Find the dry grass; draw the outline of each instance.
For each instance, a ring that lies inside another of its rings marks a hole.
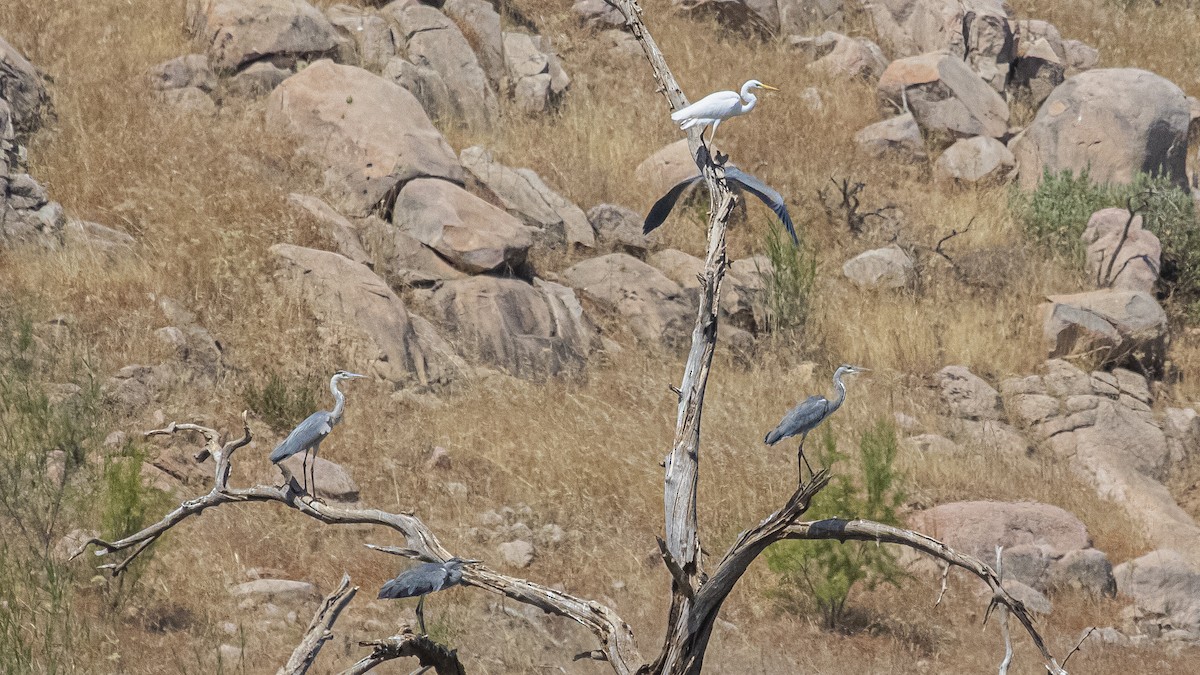
[[[826,388],[827,365],[860,361],[876,372],[856,383],[836,426],[842,442],[853,448],[858,430],[896,411],[932,418],[933,400],[919,387],[923,377],[952,362],[993,378],[1031,371],[1040,360],[1034,307],[1045,293],[1076,290],[1078,277],[1022,247],[1003,189],[931,189],[929,166],[902,167],[856,155],[851,135],[877,117],[872,89],[812,79],[781,44],[755,45],[672,15],[665,0],[644,2],[651,27],[691,97],[754,77],[783,86],[752,117],[722,127],[722,143],[743,166],[783,190],[820,266],[816,312],[802,340],[776,340],[746,361],[719,355],[706,410],[701,505],[707,551],[717,556],[734,534],[773,510],[794,484],[791,454],[760,447],[761,432],[800,396]],[[40,318],[70,313],[102,376],[128,363],[155,363],[165,357],[151,330],[166,324],[153,298],[164,294],[187,304],[224,346],[233,370],[217,393],[180,390],[163,407],[167,418],[187,419],[199,412],[232,430],[245,388],[273,370],[308,377],[324,401],[319,374],[345,365],[318,343],[304,315],[272,292],[267,247],[280,241],[327,248],[321,232],[286,208],[286,194],[318,190],[314,169],[292,160],[290,146],[263,133],[261,104],[232,103],[215,119],[178,116],[154,104],[143,79],[146,68],[192,49],[179,29],[183,2],[15,0],[16,10],[0,18],[0,32],[53,77],[58,120],[30,145],[31,171],[73,215],[126,230],[140,239],[139,259],[118,265],[79,256],[4,256],[0,276],[9,300]],[[666,574],[654,554],[661,516],[660,461],[670,444],[679,358],[629,349],[582,379],[533,384],[502,377],[461,385],[436,408],[395,400],[382,385],[355,384],[344,425],[322,450],[357,476],[365,503],[385,509],[416,509],[456,552],[495,560],[496,551],[470,534],[486,510],[528,505],[530,527],[553,522],[573,534],[560,546],[544,548],[525,575],[612,602],[638,633],[645,654],[653,653],[665,610]],[[351,640],[376,636],[364,621],[394,622],[402,608],[367,599],[399,564],[359,547],[360,542],[394,543],[388,533],[320,527],[276,508],[242,507],[211,513],[184,526],[161,545],[138,598],[146,610],[107,624],[82,656],[81,671],[214,672],[217,645],[239,641],[220,626],[245,621],[224,589],[261,567],[329,589],[346,569],[364,589],[319,665],[324,673],[349,660]],[[981,601],[962,582],[942,609],[928,611],[937,579],[915,578],[900,588],[857,593],[864,629],[851,635],[828,635],[767,599],[775,579],[756,565],[727,605],[710,654],[711,672],[847,672],[977,672],[993,668],[998,658],[994,625],[979,633]],[[613,60],[569,19],[565,1],[513,3],[554,39],[575,82],[561,112],[532,120],[510,109],[495,136],[445,128],[454,148],[484,143],[505,163],[531,167],[582,207],[609,201],[643,210],[656,196],[629,177],[648,152],[677,138],[643,62]],[[974,219],[973,227],[948,248],[959,259],[979,250],[1011,249],[1013,262],[991,290],[973,289],[945,275],[931,275],[920,293],[864,294],[840,277],[841,261],[898,233],[882,225],[857,238],[826,217],[817,194],[833,176],[865,181],[864,206],[894,205],[903,215],[902,242],[925,247]],[[1103,502],[1049,457],[1017,460],[977,456],[946,460],[902,456],[913,507],[965,498],[1038,499],[1071,509],[1086,522],[1097,545],[1119,562],[1144,550],[1118,506]],[[431,599],[430,616],[466,657],[472,672],[534,672],[563,664],[592,643],[584,631],[550,619],[545,624],[558,647],[523,621],[489,611],[496,599],[466,590]],[[1099,0],[1087,12],[1027,1],[1018,10],[1057,22],[1065,34],[1099,44],[1106,64],[1146,65],[1196,90],[1194,56],[1144,47],[1145,28],[1180,37],[1155,43],[1183,45],[1195,18],[1175,8],[1121,13]],[[1196,653],[1089,651],[1076,655],[1080,672],[1117,673],[1135,671],[1186,672]],[[1119,605],[1058,597],[1048,628],[1056,653],[1065,653],[1085,624],[1116,622]],[[251,642],[245,672],[271,672],[300,633],[296,627]],[[276,439],[259,423],[260,438],[244,452],[238,480],[275,480],[265,455]],[[766,213],[753,204],[749,221],[731,233],[732,253],[759,253]],[[664,232],[670,244],[697,254],[703,246],[700,225],[677,217]],[[140,616],[157,611],[186,613],[181,629],[155,633]],[[1174,359],[1187,372],[1196,373],[1200,344],[1187,337],[1174,345]],[[427,472],[422,462],[435,445],[449,448],[454,466],[446,472]],[[808,114],[799,95],[809,85],[823,92],[824,112]],[[1039,672],[1031,646],[1019,639],[1016,672]],[[84,610],[102,614],[97,594],[83,588]],[[1196,398],[1195,383],[1186,380],[1174,397]],[[818,362],[815,381],[801,375],[806,358]],[[450,482],[468,486],[465,499],[450,495]],[[595,664],[572,664],[568,672],[599,672]]]

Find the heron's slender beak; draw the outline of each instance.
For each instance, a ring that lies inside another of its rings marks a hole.
[[[765,84],[761,84],[760,83],[759,88],[764,89],[770,91],[779,91],[779,89],[775,87]]]
[[[465,564],[476,564],[484,562],[482,560],[474,559],[466,559],[462,561]]]
[[[350,373],[346,373],[343,377],[354,378],[363,378],[367,377],[366,375]]]

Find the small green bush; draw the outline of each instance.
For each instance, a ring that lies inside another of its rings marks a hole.
[[[252,384],[246,388],[244,395],[248,408],[259,414],[264,421],[275,430],[279,432],[289,431],[318,408],[314,391],[303,381],[287,381],[278,372],[271,371],[264,386],[258,387]]]
[[[816,260],[814,255],[805,248],[803,241],[797,246],[781,224],[770,221],[765,241],[766,254],[771,264],[771,269],[763,274],[766,288],[767,329],[775,333],[802,328],[807,321],[811,308],[811,297],[816,276]]]
[[[859,542],[817,541],[786,541],[775,544],[766,551],[767,566],[779,576],[778,596],[789,606],[799,609],[815,605],[827,629],[834,629],[842,625],[850,592],[861,581],[872,587],[880,582],[897,584],[902,575],[891,551],[885,547]],[[859,485],[843,474],[835,473],[828,486],[816,498],[804,518],[818,520],[828,518],[863,518],[894,525],[898,524],[896,510],[904,498],[898,485],[900,476],[894,465],[898,447],[894,426],[881,420],[865,433],[859,444],[862,474]],[[847,457],[838,450],[830,426],[826,426],[815,459],[818,464],[833,469]]]

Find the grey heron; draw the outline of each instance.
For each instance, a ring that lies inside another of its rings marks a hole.
[[[728,182],[755,195],[778,216],[795,244],[799,243],[794,227],[782,195],[759,179],[730,164],[724,167],[725,177]],[[648,234],[664,222],[685,190],[689,187],[704,180],[703,175],[697,174],[678,183],[674,186],[652,206],[644,221],[643,233]],[[702,156],[705,151],[702,147],[699,152]]]
[[[335,405],[333,411],[318,411],[309,416],[290,432],[288,436],[270,453],[270,460],[277,464],[285,459],[301,452],[305,453],[304,461],[302,465],[302,476],[305,492],[315,495],[315,484],[310,484],[308,471],[314,468],[309,466],[310,453],[315,467],[315,458],[321,443],[341,420],[345,405],[345,397],[338,388],[338,383],[346,379],[361,378],[366,376],[339,370],[330,379],[330,388],[335,400]],[[315,471],[312,482],[315,483]]]
[[[834,372],[833,381],[837,394],[832,401],[821,395],[811,396],[787,412],[777,427],[767,434],[764,440],[767,445],[774,445],[785,438],[801,435],[798,451],[798,464],[804,460],[803,449],[804,441],[808,433],[836,411],[845,400],[846,388],[842,380],[843,376],[867,371],[868,369],[853,365],[843,364]]]
[[[711,125],[713,130],[706,145],[711,145],[717,128],[722,121],[751,112],[756,107],[758,100],[751,90],[760,89],[778,92],[778,89],[752,78],[743,84],[740,92],[730,91],[722,91],[713,93],[671,114],[671,120],[680,123],[680,128],[685,130],[698,125],[701,130],[701,141],[704,141],[703,134],[704,128]]]
[[[423,615],[423,604],[427,595],[460,584],[463,576],[463,566],[481,561],[453,557],[442,563],[429,562],[423,563],[403,571],[395,578],[384,584],[378,595],[378,599],[394,599],[415,597],[419,596],[416,613],[421,632],[426,633]]]

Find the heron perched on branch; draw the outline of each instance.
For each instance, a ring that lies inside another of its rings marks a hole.
[[[427,595],[460,584],[463,576],[463,566],[481,561],[453,557],[442,563],[426,562],[406,570],[383,586],[377,597],[381,599],[394,599],[415,597],[419,596],[416,613],[421,632],[426,633],[423,615],[423,604]]]
[[[798,466],[802,461],[807,464],[803,452],[804,441],[808,433],[819,425],[839,408],[845,400],[846,388],[842,380],[843,375],[851,375],[869,370],[858,366],[845,364],[836,369],[833,380],[837,394],[832,401],[821,395],[814,395],[800,403],[789,411],[775,429],[768,433],[764,440],[767,445],[774,445],[785,438],[801,435],[798,451]]]
[[[757,89],[772,91],[779,90],[752,78],[743,84],[740,92],[730,91],[715,92],[673,113],[670,119],[680,123],[680,128],[685,130],[698,125],[701,129],[701,141],[703,142],[703,131],[706,126],[712,125],[712,131],[707,145],[711,145],[717,128],[722,121],[751,112],[756,107],[758,99],[751,91]]]
[[[302,477],[305,492],[315,495],[315,459],[321,443],[341,420],[345,405],[345,397],[338,388],[338,383],[345,379],[361,378],[366,376],[339,370],[330,379],[330,388],[335,400],[335,408],[331,411],[319,411],[312,414],[291,431],[287,437],[274,449],[270,456],[270,460],[277,464],[285,459],[301,452],[305,453],[304,461],[302,465]],[[313,472],[312,482],[309,481],[309,471]],[[310,466],[310,453],[312,461]]]
[[[798,238],[782,195],[759,179],[730,164],[724,167],[725,178],[727,182],[756,196],[777,215],[787,230],[795,245],[799,244]],[[691,186],[704,181],[704,175],[697,174],[678,183],[674,186],[652,206],[644,221],[643,233],[648,234],[664,222],[685,190]],[[699,152],[702,164],[705,149],[701,148]]]

